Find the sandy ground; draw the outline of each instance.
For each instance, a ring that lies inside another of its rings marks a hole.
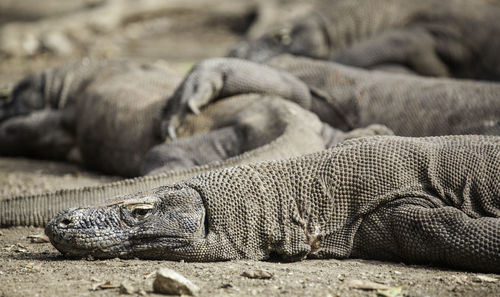
[[[48,243],[31,243],[27,236],[44,232],[39,228],[12,228],[1,230],[0,243],[0,296],[115,296],[120,295],[119,285],[127,281],[137,292],[153,296],[152,287],[155,271],[165,266],[182,274],[201,288],[199,296],[376,296],[376,290],[364,290],[353,288],[353,280],[370,281],[396,287],[401,286],[401,296],[500,296],[500,286],[499,275],[487,275],[419,266],[409,266],[401,264],[359,260],[308,260],[292,263],[237,261],[214,263],[190,263],[166,261],[124,260],[117,259],[105,260],[66,260]],[[250,279],[241,275],[242,272],[264,270],[273,275],[271,279]],[[107,289],[94,288],[99,285],[109,280],[111,288]]]
[[[120,296],[120,284],[127,282],[134,287],[134,295],[155,295],[152,291],[153,272],[162,267],[171,268],[184,275],[201,288],[200,296],[377,296],[377,291],[373,289],[366,290],[355,288],[356,280],[365,284],[369,281],[395,288],[402,287],[398,296],[500,296],[500,275],[472,273],[439,268],[359,260],[306,260],[294,263],[239,261],[216,263],[190,263],[166,261],[122,260],[69,260],[64,258],[48,243],[32,243],[28,236],[43,233],[43,228],[18,228],[0,229],[0,296]],[[29,57],[0,57],[0,85],[10,84],[27,73],[49,66],[90,55],[151,60],[162,59],[173,62],[183,72],[195,61],[205,57],[223,55],[230,45],[241,39],[241,33],[219,23],[207,30],[208,23],[202,21],[190,22],[188,14],[184,27],[180,19],[176,19],[177,29],[169,27],[169,34],[161,34],[165,22],[161,19],[141,22],[150,34],[141,39],[127,37],[136,27],[128,28],[108,38],[104,43],[98,42],[93,51],[80,53],[70,57],[59,57],[46,53]],[[16,158],[0,158],[0,198],[12,195],[41,192],[64,187],[75,187],[112,181],[119,178],[99,175],[72,164]],[[241,274],[263,269],[272,275],[272,279],[249,279]],[[108,281],[110,288],[102,289],[97,286]],[[12,0],[0,4],[18,3]]]

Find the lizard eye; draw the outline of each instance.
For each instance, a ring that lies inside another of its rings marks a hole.
[[[148,217],[151,213],[152,208],[146,207],[135,207],[131,212],[131,213],[134,218],[138,220],[142,220]]]

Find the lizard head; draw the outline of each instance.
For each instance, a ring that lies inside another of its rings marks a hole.
[[[75,208],[62,211],[47,224],[45,231],[51,242],[64,256],[83,257],[90,255],[97,258],[109,258],[114,257],[129,258],[133,257],[146,258],[181,259],[190,253],[198,241],[202,241],[206,235],[205,212],[202,199],[198,192],[188,187],[170,186],[165,186],[146,192],[125,197],[121,201],[98,208]]]
[[[239,43],[228,52],[228,56],[250,60],[256,62],[262,63],[275,56],[286,53],[290,54],[315,58],[327,58],[330,53],[330,48],[328,32],[325,30],[324,25],[318,18],[309,17],[292,24],[282,26],[265,34],[261,37],[254,40],[247,40]]]
[[[0,122],[12,117],[21,115],[25,115],[33,111],[38,110],[43,108],[45,103],[43,89],[43,84],[39,76],[32,75],[27,77],[19,82],[13,89],[11,93],[4,102],[0,103]]]

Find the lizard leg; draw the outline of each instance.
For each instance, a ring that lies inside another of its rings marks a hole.
[[[186,114],[190,111],[198,113],[200,108],[219,98],[246,93],[257,93],[280,96],[293,101],[305,108],[310,109],[311,97],[308,87],[296,77],[286,72],[253,62],[231,58],[216,58],[206,60],[199,63],[193,68],[169,100],[163,110],[161,128],[161,136],[174,138],[176,129],[180,124]]]
[[[379,65],[390,64],[400,64],[408,67],[421,75],[436,76],[449,76],[447,65],[442,60],[438,55],[435,40],[431,34],[424,30],[414,29],[403,29],[387,31],[369,39],[357,43],[350,47],[335,54],[333,60],[339,63],[364,68],[375,68]]]
[[[395,208],[389,207],[377,211],[366,218],[361,225],[356,236],[353,257],[374,258],[419,263],[438,263],[469,270],[492,271],[498,271],[500,264],[498,256],[500,252],[500,218],[488,217],[471,217],[455,207],[446,206],[434,208],[417,205],[401,204]]]
[[[33,112],[25,116],[19,116],[8,119],[0,123],[0,154],[5,155],[21,155],[35,157],[54,159],[66,159],[70,151],[75,145],[75,140],[72,134],[65,128],[63,114],[59,111],[46,109],[39,111]]]
[[[217,161],[221,161],[240,154],[244,148],[242,132],[235,126],[229,126],[200,135],[178,139],[155,146],[146,155],[141,170],[143,175],[148,174],[155,174],[168,171],[187,168],[205,164]]]

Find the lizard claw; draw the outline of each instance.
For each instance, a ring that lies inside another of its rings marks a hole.
[[[184,80],[177,88],[163,109],[162,116],[162,124],[161,137],[175,139],[177,135],[175,130],[184,122],[186,116],[191,112],[196,115],[201,114],[200,109],[216,99],[224,85],[223,77],[224,72],[221,68],[227,60],[213,59],[198,63],[184,79]]]
[[[167,129],[168,131],[168,136],[173,140],[177,138],[176,129],[174,126],[175,125],[169,124]]]
[[[191,112],[193,112],[195,115],[199,115],[200,113],[200,112],[199,108],[195,105],[194,100],[193,102],[192,100],[188,102],[188,106]]]

